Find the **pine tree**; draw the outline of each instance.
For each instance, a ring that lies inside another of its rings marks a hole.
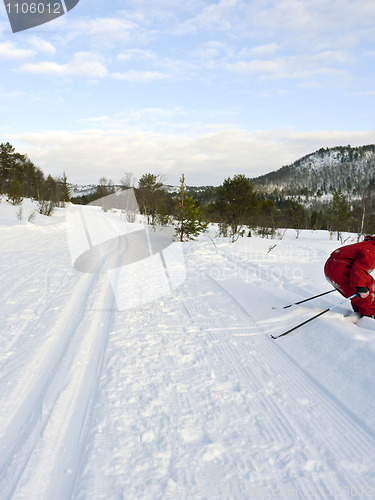
[[[340,240],[341,232],[349,230],[352,219],[351,208],[345,196],[339,188],[338,190],[334,192],[332,201],[331,206],[329,210],[330,228],[331,231],[337,231],[337,239]]]
[[[0,144],[0,194],[8,192],[9,187],[12,180],[15,179],[22,184],[24,180],[24,170],[25,156],[20,154],[16,152],[14,147],[8,142]]]
[[[21,204],[23,200],[21,184],[16,178],[13,178],[10,183],[8,190],[8,198],[12,205],[17,205]]]
[[[202,211],[195,203],[193,197],[186,194],[185,176],[183,174],[180,180],[180,187],[176,210],[176,219],[174,224],[178,238],[180,242],[193,239],[201,233],[206,231],[208,226],[208,222],[203,221]]]
[[[143,175],[138,182],[138,187],[136,190],[136,196],[141,213],[147,217],[147,224],[154,224],[158,213],[163,212],[163,208],[165,204],[165,191],[163,188],[163,183],[160,175],[148,173]]]
[[[66,174],[64,170],[63,174],[59,180],[58,179],[59,185],[59,201],[61,201],[63,205],[65,207],[65,203],[70,201],[70,189],[68,183],[67,175]]]
[[[224,218],[223,222],[230,225],[231,230],[232,242],[236,239],[240,233],[243,224],[250,224],[251,218],[255,213],[257,209],[258,203],[253,181],[242,174],[237,174],[232,179],[228,178],[224,181],[223,185],[219,187],[218,192],[219,193],[218,208]]]

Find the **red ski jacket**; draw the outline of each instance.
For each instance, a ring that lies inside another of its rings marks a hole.
[[[375,237],[369,235],[365,237],[363,242],[353,244],[341,247],[333,252],[332,253],[329,259],[330,261],[338,264],[338,268],[345,266],[348,270],[350,281],[350,285],[353,287],[364,287],[368,286],[373,282],[373,278],[369,275],[375,268]]]

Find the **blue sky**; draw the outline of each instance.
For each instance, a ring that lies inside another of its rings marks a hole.
[[[354,146],[375,143],[375,4],[373,0],[229,0],[180,2],[176,0],[80,0],[77,6],[64,16],[39,27],[17,33],[11,31],[4,5],[0,4],[0,142],[9,141],[47,173],[58,175],[65,171],[70,181],[76,183],[96,183],[103,175],[116,183],[129,171],[136,179],[149,172],[161,174],[167,184],[177,184],[183,172],[189,185],[218,185],[237,172],[252,177],[274,170],[320,148],[350,144]]]

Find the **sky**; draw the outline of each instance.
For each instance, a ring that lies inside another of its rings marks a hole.
[[[350,145],[357,146],[375,143],[375,2],[371,0],[190,0],[186,2],[175,0],[80,0],[77,6],[59,18],[37,27],[16,33],[11,30],[4,3],[0,3],[0,142],[10,142],[18,152],[25,154],[47,174],[58,176],[65,172],[70,183],[95,184],[104,176],[116,184],[129,172],[136,181],[145,173],[159,174],[167,184],[177,184],[184,173],[187,185],[220,185],[227,178],[240,173],[252,178],[277,169],[321,148]]]

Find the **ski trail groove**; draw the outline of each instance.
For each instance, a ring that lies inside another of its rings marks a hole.
[[[97,397],[99,383],[102,372],[105,349],[115,307],[113,291],[109,281],[105,275],[87,274],[80,279],[85,284],[75,292],[58,322],[68,341],[64,347],[54,343],[54,352],[63,352],[64,356],[54,368],[46,367],[46,372],[50,374],[49,381],[40,397],[41,411],[39,426],[32,431],[30,438],[32,450],[27,454],[27,460],[14,486],[14,491],[17,498],[33,499],[37,500],[54,498],[63,500],[72,496],[81,468],[94,405]],[[114,264],[120,259],[123,246],[121,243],[111,257]]]
[[[92,409],[96,399],[108,334],[111,326],[113,311],[115,307],[112,288],[106,276],[95,274],[83,274],[68,295],[64,287],[56,298],[56,291],[43,309],[47,310],[49,302],[61,312],[52,325],[41,336],[34,321],[26,339],[27,346],[20,344],[30,354],[25,365],[25,358],[19,348],[8,361],[6,373],[3,377],[0,393],[0,404],[2,408],[0,419],[0,491],[8,498],[14,495],[18,498],[33,499],[68,498],[72,495],[84,455],[84,450],[91,420]],[[121,244],[111,256],[114,264],[120,259],[123,248]],[[48,292],[50,278],[45,275],[45,291]],[[45,328],[50,312],[43,323]],[[16,440],[11,441],[11,436],[17,436]]]
[[[89,402],[85,400],[95,388],[96,367],[92,363],[100,364],[100,357],[103,350],[108,329],[108,314],[95,314],[87,335],[85,336],[85,326],[83,322],[87,301],[97,280],[96,275],[84,275],[77,284],[70,298],[55,323],[45,335],[27,366],[14,367],[13,372],[18,371],[18,376],[12,375],[11,382],[3,383],[0,398],[2,409],[0,420],[0,440],[1,444],[0,463],[0,488],[4,493],[17,489],[22,473],[30,474],[28,461],[32,462],[34,454],[39,454],[41,434],[43,437],[54,421],[56,436],[62,436],[61,429],[69,410],[65,414],[64,418],[57,417],[64,414],[63,408],[70,408],[70,412],[85,410],[79,418],[83,419],[89,407]],[[77,342],[78,336],[83,336],[80,348],[75,355],[74,349],[70,356],[76,358],[71,362],[76,372],[61,374],[70,345]],[[112,297],[108,285],[97,303],[111,305]],[[55,406],[51,408],[47,407],[49,399],[56,399]],[[18,435],[18,440],[13,441],[8,437]],[[23,498],[31,498],[29,489]],[[75,476],[70,470],[70,483]],[[75,376],[83,382],[76,384]],[[40,476],[33,471],[34,479]],[[86,392],[86,383],[91,389]],[[44,498],[36,495],[32,498]],[[77,407],[72,406],[74,400]],[[58,477],[62,476],[61,470]]]
[[[96,301],[99,310],[94,313],[87,330],[81,337],[78,344],[74,346],[73,352],[70,358],[64,383],[61,385],[61,373],[56,373],[56,381],[53,381],[44,396],[43,404],[50,407],[46,412],[48,416],[43,429],[42,438],[37,444],[28,464],[27,473],[20,480],[16,490],[17,495],[29,499],[70,498],[72,494],[76,480],[78,476],[89,426],[91,412],[95,399],[101,373],[106,342],[111,323],[111,308],[113,304],[113,294],[108,282],[102,289]],[[47,476],[49,481],[44,481]]]
[[[19,366],[12,370],[20,372],[16,378],[13,372],[11,381],[3,380],[2,389],[0,393],[2,411],[0,418],[0,440],[1,444],[0,463],[0,472],[11,462],[13,455],[18,451],[18,447],[22,446],[23,440],[29,433],[35,423],[40,417],[40,407],[43,395],[61,363],[66,351],[84,312],[86,300],[93,283],[93,277],[88,275],[83,277],[76,287],[66,307],[44,338],[34,356],[26,366]],[[18,440],[12,441],[8,436],[19,436]]]

